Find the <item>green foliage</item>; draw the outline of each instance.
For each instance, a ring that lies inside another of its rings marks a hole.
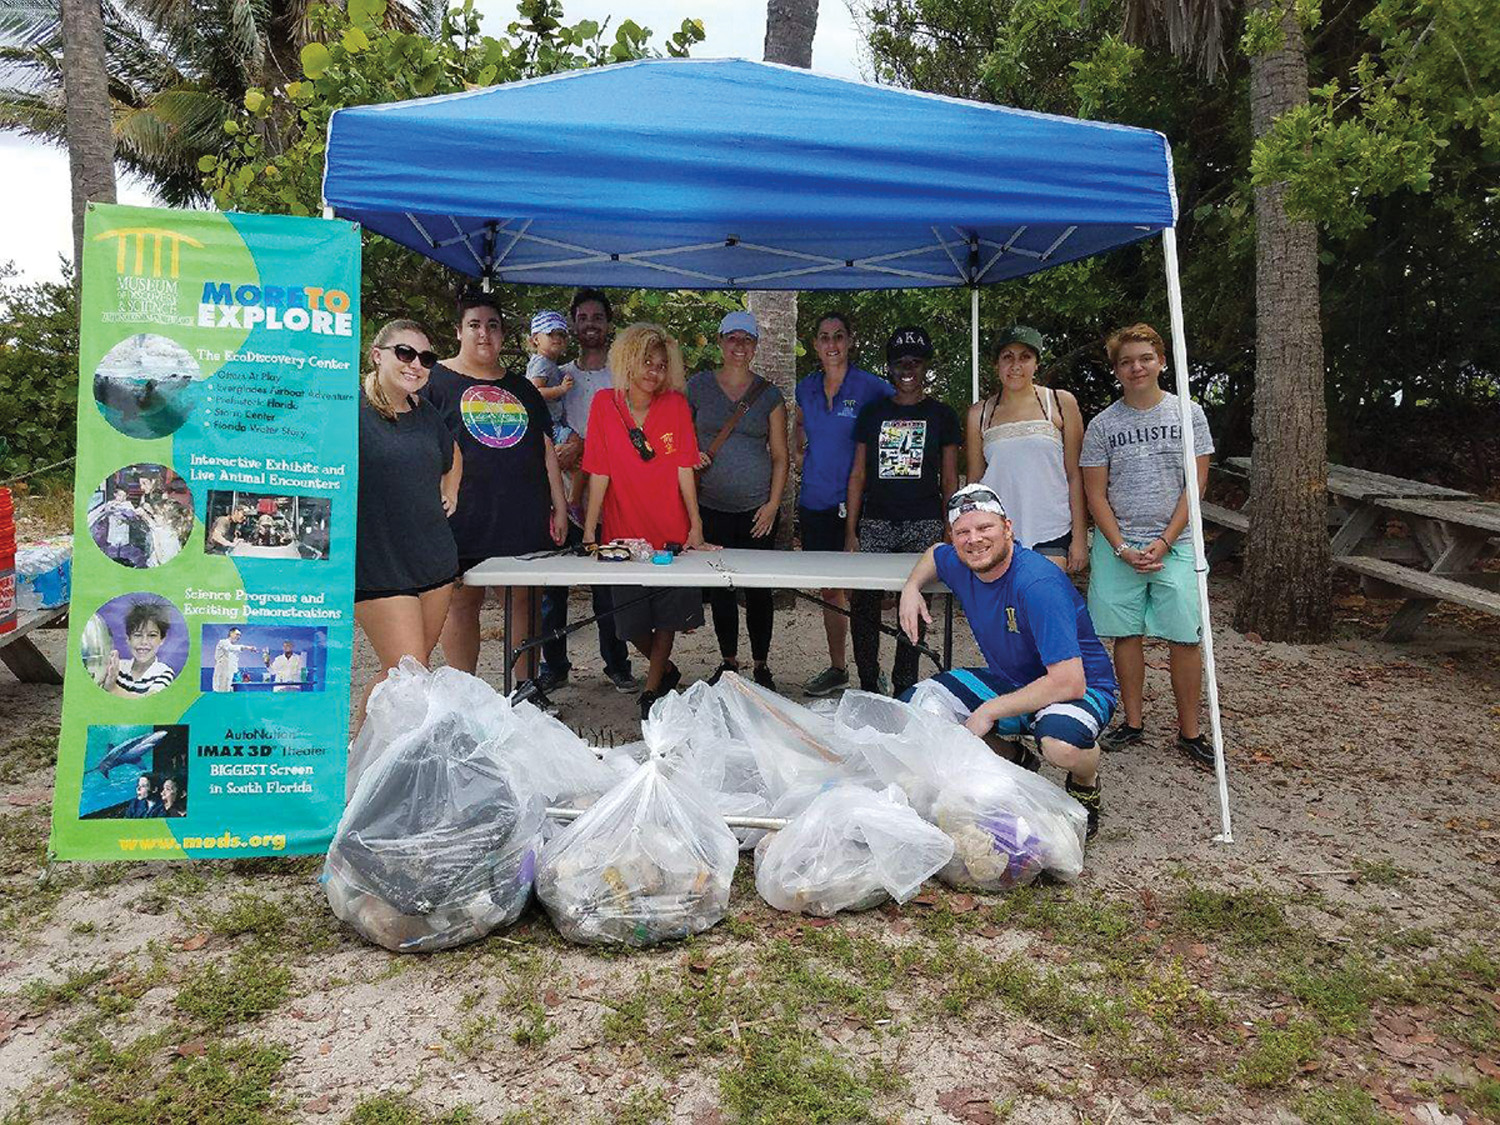
[[[1318,1058],[1323,1038],[1321,1030],[1312,1022],[1293,1022],[1279,1028],[1269,1023],[1257,1024],[1257,1041],[1242,1057],[1231,1073],[1232,1078],[1238,1084],[1250,1089],[1270,1089],[1283,1087],[1298,1075],[1302,1066]]]
[[[320,213],[327,128],[330,115],[339,108],[447,94],[568,70],[654,55],[650,30],[626,18],[613,30],[591,19],[567,25],[560,0],[523,0],[502,37],[482,34],[480,14],[472,0],[445,10],[434,35],[386,26],[383,0],[366,0],[343,6],[315,4],[306,13],[313,35],[300,54],[302,74],[295,79],[247,91],[242,111],[227,121],[220,149],[199,161],[205,188],[219,208],[311,216]],[[411,316],[427,324],[438,340],[448,336],[453,276],[430,260],[371,234],[365,236],[362,311],[370,328],[396,316]],[[704,37],[702,21],[687,20],[665,40],[666,53],[681,57]]]
[[[238,954],[230,961],[227,971],[212,963],[205,964],[183,983],[177,997],[177,1008],[207,1029],[219,1029],[250,1020],[279,1006],[289,996],[291,976],[289,968],[252,949]]]
[[[73,453],[76,437],[78,318],[77,298],[69,277],[57,282],[21,282],[12,263],[0,263],[0,481],[65,459]]]

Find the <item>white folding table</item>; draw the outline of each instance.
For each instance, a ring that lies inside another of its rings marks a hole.
[[[555,554],[489,558],[463,574],[466,585],[503,587],[505,647],[504,693],[512,692],[512,665],[518,656],[555,637],[534,637],[518,650],[512,647],[512,586],[603,586],[692,587],[727,589],[787,589],[797,596],[849,616],[849,612],[805,591],[827,589],[900,591],[921,555],[734,549],[684,552],[665,565],[636,562],[606,562],[568,548]],[[945,585],[934,580],[923,592],[946,594],[944,647],[940,665],[946,669],[952,665],[952,595]],[[570,624],[559,635],[566,635],[597,620],[597,615]],[[882,624],[882,631],[893,634],[898,631]]]

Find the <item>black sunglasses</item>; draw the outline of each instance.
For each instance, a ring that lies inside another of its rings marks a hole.
[[[404,344],[384,346],[376,345],[376,350],[387,350],[392,351],[398,360],[404,364],[410,364],[415,358],[423,368],[431,369],[439,360],[435,352],[428,350],[420,351]]]

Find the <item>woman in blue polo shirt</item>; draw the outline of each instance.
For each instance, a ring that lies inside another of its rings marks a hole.
[[[798,382],[795,390],[796,410],[794,457],[800,476],[798,523],[802,550],[844,551],[848,480],[855,456],[854,425],[863,407],[894,395],[894,388],[888,381],[850,363],[855,336],[848,316],[833,311],[816,322],[812,344],[822,366]],[[846,657],[848,618],[834,609],[823,610],[830,666],[807,682],[802,690],[810,696],[826,696],[849,686]],[[847,590],[823,589],[820,594],[826,602],[848,609]]]

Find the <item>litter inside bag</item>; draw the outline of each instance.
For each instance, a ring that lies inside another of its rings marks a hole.
[[[924,881],[946,865],[954,854],[954,843],[945,832],[922,820],[894,785],[881,793],[853,784],[838,784],[823,791],[784,828],[767,836],[755,849],[755,884],[762,898],[775,909],[824,916],[872,908],[890,898],[903,903],[916,894]]]
[[[471,941],[515,920],[525,906],[532,882],[545,801],[480,743],[509,706],[481,681],[446,668],[428,678],[425,713],[420,725],[384,745],[366,768],[345,811],[328,854],[323,880],[332,911],[370,941],[394,951],[411,952],[444,949]]]
[[[910,704],[864,692],[846,691],[834,719],[838,735],[856,743],[880,780],[903,788],[917,812],[952,837],[956,852],[938,877],[953,887],[997,891],[1028,883],[1043,871],[1069,882],[1082,872],[1087,815],[1082,806],[1054,783],[995,755],[984,742],[961,725],[921,707],[919,693]]]
[[[561,935],[578,943],[642,947],[704,931],[724,917],[738,854],[738,843],[713,805],[712,797],[686,776],[675,775],[655,756],[608,793],[544,847],[537,868],[537,893]]]

